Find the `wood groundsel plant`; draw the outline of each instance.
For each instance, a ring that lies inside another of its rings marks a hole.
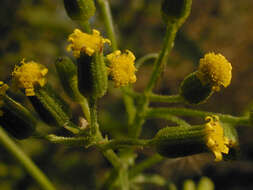
[[[219,93],[229,86],[232,76],[232,67],[229,61],[221,54],[211,50],[200,59],[198,69],[186,76],[180,85],[176,95],[160,95],[153,92],[155,86],[167,61],[174,44],[177,33],[190,14],[192,0],[161,0],[161,12],[166,28],[162,49],[155,56],[148,54],[140,58],[136,57],[133,49],[120,50],[118,46],[108,0],[97,0],[95,4],[93,0],[64,0],[65,10],[77,27],[66,39],[66,45],[65,49],[70,55],[57,58],[54,64],[59,78],[66,95],[70,98],[73,104],[79,104],[83,113],[83,125],[77,124],[72,117],[72,112],[69,102],[65,101],[63,96],[54,89],[47,78],[50,70],[40,63],[20,57],[21,62],[16,64],[11,76],[12,80],[7,82],[0,81],[0,106],[1,111],[0,122],[0,144],[11,153],[38,183],[43,190],[55,190],[54,181],[50,181],[45,175],[17,145],[14,139],[25,139],[31,137],[68,146],[70,149],[77,145],[83,148],[93,147],[103,155],[111,165],[111,171],[100,189],[124,190],[141,189],[140,183],[151,183],[171,189],[176,189],[175,185],[157,174],[148,178],[142,171],[167,158],[175,158],[204,153],[210,153],[216,162],[229,159],[237,148],[239,144],[236,131],[234,127],[238,125],[251,126],[252,115],[239,117],[226,114],[214,113],[187,108],[166,106],[160,107],[152,107],[150,102],[169,103],[177,103],[189,106],[205,103],[214,93]],[[103,99],[108,90],[109,84],[114,88],[119,88],[122,94],[128,119],[127,129],[124,137],[108,137],[102,133],[98,117],[100,112],[97,105],[99,99]],[[143,126],[146,120],[151,118],[168,120],[174,123],[174,126],[165,126],[149,139],[141,139]],[[143,92],[136,92],[133,87],[139,79],[136,75],[142,68],[141,66],[150,59],[154,59],[152,71],[146,86]],[[183,185],[184,190],[196,189],[201,190],[214,189],[214,185],[209,178],[203,176],[197,185],[192,180],[186,180]],[[90,18],[94,16],[96,11],[100,12],[105,29],[105,34],[94,28]],[[141,162],[137,161],[138,149],[145,149],[147,146],[156,152],[153,156]],[[199,117],[206,120],[197,125],[190,125],[182,116]],[[14,96],[19,90],[31,104],[30,107],[21,104]],[[61,135],[54,133],[53,127],[62,128],[68,132]],[[30,110],[32,104],[33,111]]]

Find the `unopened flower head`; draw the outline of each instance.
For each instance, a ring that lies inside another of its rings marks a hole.
[[[92,56],[94,52],[98,52],[102,51],[104,44],[107,43],[110,45],[111,43],[109,39],[106,39],[101,36],[100,37],[100,32],[94,29],[92,34],[84,33],[80,30],[79,29],[75,29],[73,33],[69,35],[68,40],[68,41],[72,43],[68,45],[67,50],[70,51],[72,50],[73,51],[73,55],[78,58],[80,56],[80,52],[82,51],[87,54],[87,55]]]
[[[34,96],[35,94],[34,90],[35,86],[35,85],[39,85],[42,87],[44,86],[46,82],[45,75],[47,74],[48,70],[46,67],[40,64],[33,61],[25,62],[25,60],[23,58],[20,65],[15,66],[14,70],[12,74],[15,84],[18,88],[24,88],[26,96]]]
[[[199,66],[197,74],[199,78],[203,84],[210,84],[213,86],[213,90],[215,91],[219,91],[221,86],[226,87],[229,85],[232,77],[232,67],[231,65],[223,55],[219,54],[211,53],[206,53],[203,59],[202,57],[199,62]]]
[[[223,157],[221,153],[228,154],[229,150],[228,144],[229,146],[229,141],[227,137],[224,136],[224,131],[219,121],[219,120],[218,116],[209,116],[205,118],[205,119],[209,122],[205,124],[205,129],[207,134],[206,139],[206,144],[208,148],[212,151],[215,156],[215,161],[221,161]]]
[[[3,82],[1,80],[0,82],[0,107],[2,107],[4,103],[3,100],[3,96],[5,96],[7,89],[8,91],[9,86]],[[2,110],[0,110],[0,116],[4,115],[3,114]]]
[[[136,82],[136,77],[135,73],[137,69],[135,68],[134,63],[135,57],[133,53],[127,49],[125,53],[121,53],[121,51],[117,50],[112,53],[108,55],[107,54],[107,59],[108,59],[110,63],[109,68],[109,73],[112,77],[115,83],[115,87],[118,87],[128,85],[129,83],[133,83]]]

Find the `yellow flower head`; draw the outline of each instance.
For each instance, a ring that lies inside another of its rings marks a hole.
[[[75,29],[73,33],[69,35],[68,40],[68,41],[72,43],[67,46],[67,51],[71,51],[72,50],[75,57],[77,58],[80,56],[80,52],[82,51],[86,53],[87,55],[92,56],[94,52],[98,52],[102,51],[104,44],[107,43],[110,45],[111,43],[109,39],[106,39],[101,36],[100,37],[100,32],[94,29],[92,34],[83,33],[83,32],[78,29]]]
[[[220,123],[219,124],[219,120],[218,116],[209,116],[205,118],[205,119],[209,122],[205,124],[205,129],[207,134],[206,139],[206,144],[208,148],[212,151],[215,156],[215,161],[221,161],[222,159],[222,153],[227,154],[228,154],[229,150],[228,144],[229,146],[229,139],[224,136],[224,132],[222,127]]]
[[[7,89],[8,91],[9,86],[3,82],[1,80],[0,82],[0,107],[2,107],[4,102],[3,101],[3,96],[5,96]],[[4,115],[3,114],[2,110],[0,110],[0,116]]]
[[[107,54],[107,59],[108,59],[110,63],[109,68],[109,73],[112,77],[115,83],[115,87],[118,87],[126,85],[130,83],[132,83],[136,82],[136,77],[135,73],[137,69],[135,68],[134,63],[135,58],[134,54],[130,51],[128,50],[127,49],[125,53],[121,54],[121,51],[117,50],[112,53],[108,55]]]
[[[230,83],[232,76],[232,67],[231,65],[223,55],[219,54],[211,53],[206,53],[203,59],[202,57],[199,62],[199,66],[197,74],[199,78],[203,84],[210,84],[213,86],[213,90],[215,91],[219,91],[221,86],[227,87]]]
[[[39,85],[42,87],[44,86],[46,82],[45,75],[47,74],[48,70],[46,67],[40,64],[33,61],[27,62],[25,62],[24,58],[21,62],[21,65],[16,65],[12,74],[14,81],[16,86],[20,88],[24,88],[26,96],[34,96],[35,94],[34,90],[35,86],[35,85]]]

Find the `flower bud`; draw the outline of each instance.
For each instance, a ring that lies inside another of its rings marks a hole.
[[[45,122],[50,125],[63,126],[70,121],[71,113],[69,107],[65,101],[54,91],[50,85],[46,84],[43,88],[37,89],[35,92],[35,96],[29,96],[29,98],[34,108],[39,115],[41,119]]]
[[[198,126],[186,127],[181,126],[179,127],[166,127],[162,129],[158,132],[153,140],[157,150],[157,152],[163,156],[172,158],[175,157],[179,157],[192,155],[209,151],[213,153],[215,157],[215,161],[222,161],[222,154],[228,154],[229,150],[229,140],[224,136],[224,132],[222,127],[217,116],[208,117],[206,117],[207,123],[203,125]]]
[[[57,71],[63,88],[65,92],[72,100],[77,101],[80,99],[81,95],[78,89],[77,72],[77,68],[70,58],[65,56],[65,57],[58,58],[55,62],[55,66]]]
[[[186,180],[185,179],[183,186],[183,190],[196,190],[196,186],[193,180],[188,180],[190,179]]]
[[[100,53],[96,53],[92,56],[90,56],[82,52],[80,56],[77,60],[78,68],[78,86],[80,91],[84,96],[89,97],[94,97],[99,98],[103,96],[106,93],[108,84],[107,69],[104,62],[103,55]]]
[[[183,81],[180,86],[180,94],[187,103],[192,104],[198,104],[203,103],[211,96],[213,92],[212,90],[212,86],[208,84],[206,85],[204,85],[198,77],[196,73],[196,72],[189,74]]]
[[[118,87],[127,85],[130,83],[135,83],[136,81],[136,77],[135,73],[137,69],[135,68],[134,63],[135,57],[133,53],[129,50],[126,50],[125,53],[121,53],[121,51],[117,50],[112,53],[106,56],[108,61],[109,61],[109,66],[108,70],[111,77],[115,84],[115,87]]]
[[[215,186],[212,180],[207,177],[202,177],[199,182],[197,186],[197,190],[214,190],[215,188]]]
[[[164,21],[167,25],[169,23],[178,22],[180,19],[183,23],[185,19],[189,14],[190,10],[192,1],[190,0],[162,0],[161,9],[162,14]]]
[[[39,87],[37,86],[43,87],[46,83],[45,75],[47,74],[48,70],[45,66],[33,61],[25,62],[25,59],[23,59],[20,64],[15,66],[14,70],[12,73],[14,83],[17,88],[20,88],[25,90],[26,97],[27,96],[34,96],[35,94],[35,87]]]
[[[8,85],[1,83],[0,90],[1,108],[0,125],[9,133],[14,137],[18,139],[23,139],[27,138],[32,135],[35,129],[36,123],[36,121],[32,115],[29,110],[28,110],[20,104],[9,97],[5,94],[6,90],[8,89]]]
[[[64,0],[64,4],[66,11],[68,15],[72,20],[83,21],[88,21],[88,19],[94,15],[96,9],[94,4],[94,0]]]
[[[213,91],[219,91],[221,86],[225,87],[229,86],[230,83],[232,78],[232,68],[231,64],[223,55],[219,54],[212,53],[208,53],[203,56],[205,57],[200,59],[197,74],[198,77],[201,81],[203,85],[211,85]]]

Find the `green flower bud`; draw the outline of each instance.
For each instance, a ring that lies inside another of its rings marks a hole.
[[[155,137],[156,141],[156,146],[157,152],[163,156],[173,158],[177,157],[181,157],[196,154],[206,152],[208,151],[208,149],[205,145],[205,139],[204,141],[205,136],[204,127],[200,126],[201,127],[166,127],[162,129],[157,133]]]
[[[185,179],[183,186],[183,190],[196,190],[196,188],[195,184],[193,180],[188,180],[190,179],[186,180]]]
[[[35,131],[36,121],[33,117],[29,110],[28,110],[20,104],[9,97],[7,95],[4,99],[4,103],[2,108],[1,109],[3,115],[1,116],[0,117],[0,125],[10,134],[14,137],[18,139],[24,139],[30,137],[33,133]]]
[[[211,179],[210,179],[207,177],[202,177],[199,182],[197,188],[197,190],[214,190],[215,188],[214,184]]]
[[[29,96],[29,98],[34,108],[39,115],[41,119],[45,122],[50,125],[63,126],[70,121],[71,113],[69,107],[65,101],[54,91],[50,85],[46,84],[43,88],[37,89],[35,91],[35,96]]]
[[[94,0],[64,0],[64,5],[67,13],[69,17],[73,20],[84,21],[89,21],[87,20],[95,14],[95,12],[96,8],[94,4]]]
[[[196,72],[189,74],[183,81],[180,86],[180,94],[187,103],[194,104],[198,104],[203,103],[211,96],[213,92],[212,89],[212,85],[208,84],[206,84],[204,85],[198,77]]]
[[[55,66],[57,71],[63,88],[66,94],[75,101],[79,101],[79,100],[81,97],[81,95],[78,89],[77,72],[77,68],[70,58],[65,56],[65,57],[58,58],[55,63]]]
[[[94,53],[94,55],[90,56],[86,54],[81,52],[80,56],[77,60],[78,68],[78,86],[80,91],[84,96],[89,97],[101,98],[106,92],[107,90],[108,80],[107,73],[107,69],[104,62],[103,55],[99,53]]]
[[[161,6],[162,18],[163,16],[164,21],[166,24],[180,21],[183,22],[188,17],[191,7],[192,0],[163,0]]]
[[[156,135],[152,143],[156,146],[157,152],[163,156],[172,158],[175,157],[181,157],[201,153],[209,151],[213,153],[215,157],[215,161],[221,161],[223,157],[223,154],[228,154],[229,150],[229,141],[227,137],[225,137],[224,133],[223,128],[219,122],[219,118],[216,116],[209,116],[205,118],[208,121],[205,125],[186,127],[182,126],[178,127],[166,127],[160,130]]]

